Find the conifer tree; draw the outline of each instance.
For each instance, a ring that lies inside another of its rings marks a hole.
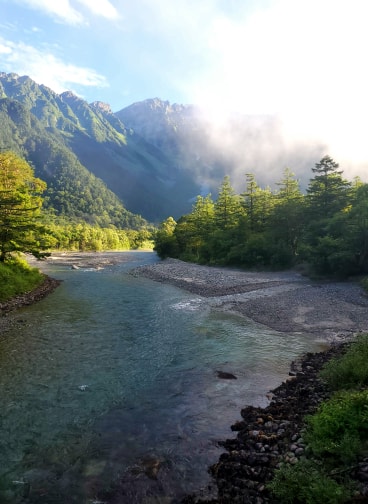
[[[42,233],[40,227],[37,223],[37,218],[40,214],[42,203],[42,194],[46,188],[46,183],[35,177],[32,167],[24,160],[10,151],[0,153],[0,262],[4,262],[9,254],[16,251],[21,252],[32,252],[36,257],[40,255]]]

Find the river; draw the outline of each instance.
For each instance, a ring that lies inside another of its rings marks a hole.
[[[99,269],[89,268],[71,269],[68,265],[47,263],[43,268],[48,274],[64,281],[53,293],[34,305],[20,310],[17,324],[0,337],[0,391],[1,399],[0,422],[0,502],[36,504],[89,504],[100,502],[153,504],[177,502],[184,494],[207,490],[211,483],[206,467],[216,461],[222,451],[217,441],[234,435],[229,426],[240,418],[240,409],[248,404],[265,405],[267,392],[287,377],[290,361],[304,352],[319,349],[318,343],[302,335],[278,333],[235,315],[212,310],[205,299],[174,287],[131,275],[129,269],[159,260],[153,252],[127,252],[117,254],[119,263]],[[227,380],[218,378],[218,370],[234,374],[238,379]]]

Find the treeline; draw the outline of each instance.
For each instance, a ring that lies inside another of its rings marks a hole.
[[[91,225],[84,222],[64,222],[59,218],[53,223],[49,223],[44,225],[43,231],[40,235],[43,241],[43,250],[93,251],[114,250],[126,250],[148,248],[152,249],[152,232],[147,228],[143,228],[139,230],[129,229],[123,230],[112,227],[108,228],[103,228]]]
[[[305,194],[301,190],[295,176],[289,169],[285,169],[283,177],[277,184],[277,190],[273,191],[268,187],[263,188],[258,185],[253,174],[246,174],[245,191],[236,195],[228,176],[223,179],[216,201],[210,195],[198,196],[191,212],[176,221],[171,216],[162,223],[155,236],[155,249],[161,258],[168,256],[205,264],[233,265],[250,268],[288,268],[300,263],[308,264],[316,273],[341,276],[368,272],[368,185],[357,178],[351,182],[343,178],[343,173],[336,162],[327,155],[312,169],[313,174]]]

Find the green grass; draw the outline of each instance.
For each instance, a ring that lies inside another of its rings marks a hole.
[[[43,282],[44,276],[35,268],[31,268],[26,261],[18,259],[12,259],[4,263],[0,263],[0,302],[4,302],[19,295],[24,294],[33,290]]]

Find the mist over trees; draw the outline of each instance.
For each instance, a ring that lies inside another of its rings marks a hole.
[[[284,170],[282,179],[276,183],[277,189],[273,191],[268,187],[260,187],[252,173],[245,174],[245,191],[239,195],[234,192],[229,177],[225,177],[220,187],[217,199],[213,200],[211,195],[197,197],[191,212],[182,216],[176,223],[171,216],[162,223],[155,236],[155,249],[161,258],[169,256],[205,264],[231,265],[249,268],[287,268],[300,264],[307,264],[315,273],[343,276],[368,272],[368,185],[355,178],[352,182],[344,179],[343,172],[331,157],[325,156],[312,169],[313,176],[310,180],[305,195],[301,192],[298,181],[288,167]]]

